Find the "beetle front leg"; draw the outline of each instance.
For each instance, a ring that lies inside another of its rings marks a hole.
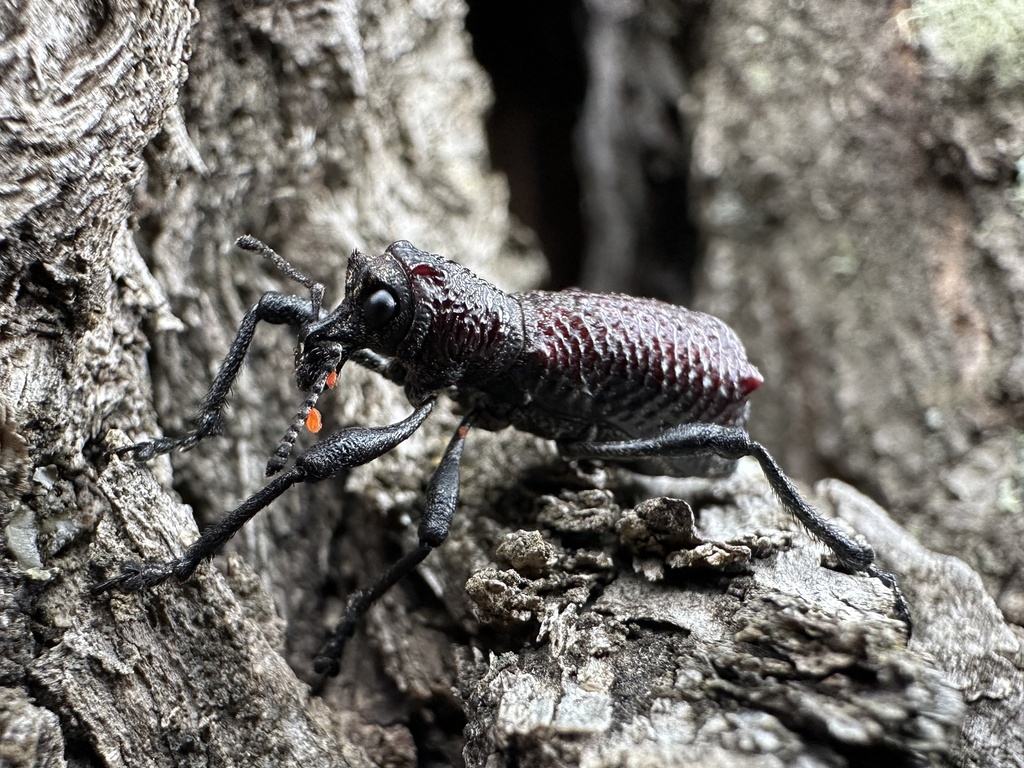
[[[459,494],[459,471],[463,449],[472,419],[472,413],[465,416],[447,447],[441,461],[429,481],[426,497],[426,508],[418,530],[419,543],[416,548],[395,563],[369,587],[354,593],[349,599],[344,616],[337,626],[331,640],[323,646],[314,661],[314,668],[317,673],[333,676],[339,672],[339,659],[347,642],[370,606],[393,586],[407,575],[448,537]]]
[[[145,563],[129,562],[122,563],[120,575],[94,586],[91,590],[92,594],[99,595],[109,591],[134,592],[154,587],[172,578],[183,582],[191,577],[202,562],[215,556],[242,526],[294,484],[307,480],[300,468],[294,468],[276,478],[246,500],[218,523],[204,531],[182,556],[165,562],[149,562]]]
[[[124,562],[119,576],[92,587],[93,595],[111,591],[133,592],[153,587],[171,578],[184,581],[191,577],[202,562],[215,556],[243,525],[293,485],[304,482],[317,482],[332,476],[341,470],[365,464],[392,450],[415,432],[431,412],[435,401],[428,401],[399,423],[380,427],[353,427],[342,430],[311,447],[297,457],[295,465],[248,498],[218,523],[204,531],[182,556],[166,562],[146,563]]]
[[[230,390],[239,373],[255,333],[255,328],[260,321],[276,324],[287,324],[297,328],[311,318],[312,304],[310,300],[268,291],[246,313],[213,382],[192,422],[192,430],[178,438],[160,437],[115,450],[113,454],[120,455],[131,454],[136,461],[143,462],[176,449],[189,450],[206,437],[218,435],[223,431],[223,414]]]
[[[678,425],[655,437],[609,442],[559,443],[559,451],[568,458],[617,459],[713,455],[729,460],[750,456],[757,460],[770,486],[784,507],[813,535],[831,549],[842,566],[850,570],[864,572],[878,579],[893,592],[896,614],[910,629],[912,625],[909,607],[893,575],[879,568],[874,562],[874,553],[871,547],[859,545],[837,526],[825,518],[804,500],[792,482],[763,445],[751,439],[745,429],[704,423]]]

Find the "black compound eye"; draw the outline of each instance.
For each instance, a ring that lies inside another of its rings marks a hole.
[[[379,288],[369,295],[363,303],[362,312],[364,323],[372,330],[379,329],[395,316],[397,308],[397,299],[390,291],[384,288]]]

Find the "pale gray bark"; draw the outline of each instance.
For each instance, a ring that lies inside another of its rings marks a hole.
[[[911,539],[894,538],[885,546],[861,519],[848,521],[871,538],[882,561],[902,575],[919,625],[913,649],[930,650],[965,691],[969,712],[955,761],[972,765],[1019,765],[1024,759],[1021,722],[1024,541],[1020,443],[1022,411],[1024,199],[1021,192],[1024,114],[1020,27],[1011,4],[914,3],[908,8],[876,3],[698,3],[591,0],[590,55],[614,49],[620,61],[596,69],[587,111],[603,115],[605,122],[583,134],[586,174],[623,181],[629,199],[590,198],[589,232],[611,234],[591,248],[589,275],[649,274],[654,257],[643,248],[643,230],[666,205],[649,183],[648,167],[666,167],[674,157],[671,125],[654,119],[674,104],[680,113],[679,138],[690,153],[690,211],[707,248],[697,306],[723,316],[739,331],[767,381],[755,396],[752,430],[798,478],[839,474],[879,498],[924,545],[965,560],[913,565],[906,558]],[[986,591],[999,607],[975,616]]]
[[[456,420],[446,405],[412,440],[381,460],[318,486],[296,488],[249,524],[224,556],[186,585],[168,584],[148,594],[93,599],[87,588],[122,559],[176,555],[207,524],[261,485],[264,461],[302,400],[290,379],[293,341],[280,329],[262,329],[233,396],[226,436],[145,468],[105,456],[105,450],[161,431],[174,435],[186,428],[246,308],[266,289],[297,289],[230,243],[247,231],[269,242],[339,299],[349,249],[378,249],[399,237],[453,257],[510,290],[538,282],[538,255],[512,233],[502,181],[489,172],[480,123],[488,99],[487,81],[470,56],[458,1],[357,3],[353,0],[233,3],[187,2],[25,3],[4,5],[0,31],[0,406],[0,513],[7,551],[0,565],[0,763],[7,765],[537,765],[849,765],[876,758],[898,764],[1013,765],[1020,753],[1020,643],[970,567],[919,546],[867,498],[834,480],[820,485],[812,500],[872,541],[886,566],[900,570],[918,620],[909,650],[887,592],[876,580],[823,568],[821,552],[777,507],[753,464],[724,481],[640,482],[623,473],[583,474],[565,467],[547,443],[513,432],[472,434],[464,465],[463,498],[450,541],[376,607],[348,649],[340,676],[312,695],[310,658],[353,589],[364,585],[413,543],[423,487]],[[346,367],[339,387],[321,401],[327,427],[391,422],[410,410],[400,392],[371,374]],[[700,115],[714,115],[710,72]],[[689,500],[699,519],[682,502],[642,501],[668,494]],[[658,87],[688,82],[677,72]]]

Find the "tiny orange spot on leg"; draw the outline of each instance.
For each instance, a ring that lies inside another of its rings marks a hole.
[[[320,412],[315,408],[311,408],[305,419],[305,423],[310,432],[315,433],[319,432],[322,427],[322,418]]]
[[[336,371],[332,371],[327,375],[325,383],[327,388],[333,388],[336,384],[338,376]]]

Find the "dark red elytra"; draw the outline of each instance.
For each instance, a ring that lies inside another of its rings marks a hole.
[[[741,393],[745,397],[757,390],[764,382],[763,378],[759,375],[746,375],[748,376],[741,377],[738,382],[738,388]]]

